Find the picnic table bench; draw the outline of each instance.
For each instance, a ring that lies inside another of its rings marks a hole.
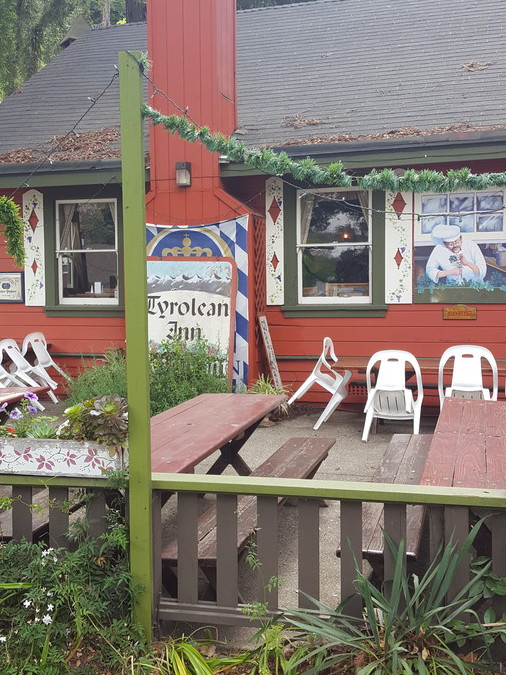
[[[394,434],[370,482],[398,484],[402,485],[419,484],[422,476],[429,447],[432,439],[432,435]],[[364,502],[362,512],[362,534],[363,556],[371,565],[375,578],[383,579],[383,559],[384,549],[383,522],[384,508],[382,503]],[[406,515],[406,553],[409,560],[413,562],[417,559],[420,548],[425,517],[425,507],[421,505],[408,505]],[[336,552],[339,557],[341,552],[340,547]]]
[[[292,438],[287,441],[256,469],[249,475],[258,477],[279,478],[312,478],[328,454],[335,442],[335,438]],[[208,582],[208,589],[213,593],[216,583],[217,519],[217,506],[212,506],[198,518],[198,564]],[[238,498],[237,507],[237,555],[241,554],[254,534],[257,525],[256,496],[243,495]],[[165,587],[172,595],[176,595],[176,588],[178,553],[178,539],[176,538],[164,545],[161,552],[162,560],[162,580]],[[282,504],[287,500],[280,498],[278,504]],[[181,531],[179,537],[184,536],[184,531]]]

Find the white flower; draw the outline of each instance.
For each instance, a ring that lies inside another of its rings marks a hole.
[[[49,625],[52,621],[51,615],[47,614],[43,617],[42,621],[45,625]]]
[[[54,557],[53,560],[56,564],[58,562],[58,558],[56,557]]]
[[[47,593],[47,597],[52,597],[54,595],[53,591],[48,591]]]
[[[28,599],[23,602],[24,607],[26,608],[30,607],[32,603],[30,599],[29,601]]]
[[[47,611],[50,612],[54,609],[54,605],[53,604],[49,604],[47,607]]]
[[[35,616],[34,621],[34,623],[36,623],[40,621],[39,617],[37,616]]]
[[[0,636],[0,642],[6,642],[7,638],[4,636]]]
[[[54,548],[50,548],[52,547],[49,548],[42,551],[42,557],[44,557],[50,555],[50,553],[54,551]]]

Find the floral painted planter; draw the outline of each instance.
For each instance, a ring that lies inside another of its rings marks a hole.
[[[87,477],[94,478],[106,477],[108,471],[116,471],[126,469],[126,451],[120,454],[114,450],[96,443],[56,439],[9,438],[0,438],[0,473],[45,476]]]

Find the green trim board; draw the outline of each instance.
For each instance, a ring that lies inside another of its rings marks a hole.
[[[172,474],[152,473],[152,489],[173,492],[186,492],[230,494],[262,495],[325,499],[364,501],[371,502],[448,505],[505,509],[504,489],[483,489],[378,483],[320,480],[313,480],[277,478],[274,484],[271,478],[253,477],[219,476],[200,474]]]

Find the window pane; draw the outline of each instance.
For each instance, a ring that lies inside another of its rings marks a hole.
[[[326,244],[338,242],[367,242],[369,237],[367,211],[364,215],[362,204],[367,205],[368,193],[347,192],[345,193],[329,193],[325,195],[309,195],[302,197],[303,202],[301,212],[301,242],[312,244]]]
[[[421,197],[421,212],[424,214],[443,214],[447,212],[447,195],[425,195]]]
[[[461,232],[474,232],[474,227],[475,223],[474,219],[474,215],[470,215],[464,216],[457,217],[459,216],[451,217],[449,219],[449,225],[456,225],[460,227]]]
[[[477,195],[477,211],[493,211],[497,212],[502,210],[503,206],[503,201],[502,194],[496,194],[494,195],[488,194],[484,195]]]
[[[449,194],[449,211],[453,213],[466,212],[470,212],[474,210],[474,194]]]
[[[115,225],[113,216],[114,210],[114,203],[106,202],[89,202],[85,203],[59,204],[60,244],[60,249],[94,249],[115,248]]]
[[[75,252],[62,255],[62,287],[63,297],[90,297],[113,298],[117,297],[117,257],[116,252]]]
[[[493,214],[489,215],[477,215],[477,230],[480,232],[484,231],[489,232],[501,232],[503,227],[503,218],[502,214]]]
[[[303,297],[342,297],[369,296],[369,247],[337,247],[335,248],[312,248],[304,249],[302,253],[303,279]]]
[[[425,234],[430,234],[435,225],[440,224],[447,224],[447,218],[444,216],[433,216],[427,217],[421,217],[421,232]]]

